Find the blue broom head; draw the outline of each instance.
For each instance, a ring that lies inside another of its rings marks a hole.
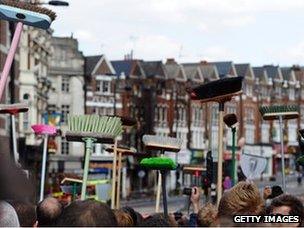
[[[45,29],[45,30],[49,28],[52,22],[56,18],[56,14],[52,11],[46,8],[34,5],[30,3],[26,2],[22,2],[14,0],[0,0],[0,19],[16,22],[22,22],[23,24],[43,29]]]
[[[239,77],[227,77],[201,85],[196,87],[191,90],[191,99],[194,100],[200,100],[204,102],[211,101],[215,101],[234,96],[235,95],[242,92],[242,87],[243,77],[237,76]]]

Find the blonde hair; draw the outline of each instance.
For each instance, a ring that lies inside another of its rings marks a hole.
[[[217,212],[217,208],[213,205],[210,203],[207,204],[199,210],[198,215],[198,225],[201,226],[208,227],[214,224],[215,220],[216,220]]]
[[[242,181],[240,182],[228,191],[224,193],[224,194],[220,201],[218,209],[218,217],[230,217],[234,215],[256,215],[261,213],[264,207],[264,201],[260,195],[259,190],[255,184]]]
[[[118,225],[118,226],[123,227],[134,226],[134,222],[131,216],[127,213],[122,210],[118,209],[113,211],[115,215]]]

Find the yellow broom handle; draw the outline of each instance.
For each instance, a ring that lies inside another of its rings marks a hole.
[[[116,196],[115,198],[116,186],[116,174],[117,158],[117,139],[115,139],[114,146],[113,160],[112,179],[112,185],[111,202],[111,209],[115,209],[115,202]]]
[[[120,191],[121,181],[121,177],[122,161],[122,154],[123,153],[119,152],[118,163],[118,171],[117,186],[117,193],[116,191],[117,197],[116,195],[117,200],[116,205],[116,209],[119,209],[120,207]]]
[[[218,158],[217,177],[217,205],[219,205],[220,200],[222,196],[222,172],[223,154],[223,119],[224,107],[224,103],[219,103],[219,117],[218,122],[219,120],[218,139]]]

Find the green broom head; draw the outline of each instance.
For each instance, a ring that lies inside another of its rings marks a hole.
[[[150,158],[144,158],[140,163],[141,166],[147,169],[162,170],[174,170],[178,167],[177,166],[173,160],[171,158],[167,157],[154,157]]]
[[[300,157],[296,160],[299,165],[304,166],[304,155]]]
[[[295,119],[299,117],[299,106],[297,105],[273,105],[271,106],[260,106],[259,110],[264,120],[272,120],[279,119],[279,116],[282,116],[283,119]]]
[[[68,130],[67,135],[70,134],[75,136],[79,135],[79,137],[86,137],[93,138],[97,139],[106,137],[111,138],[115,138],[120,135],[121,135],[123,131],[121,119],[117,117],[102,116],[96,115],[68,115]]]
[[[183,142],[182,139],[175,138],[171,137],[165,137],[154,135],[144,135],[143,138],[143,142],[146,148],[149,149],[162,150],[174,152],[178,152],[182,149],[181,148]]]

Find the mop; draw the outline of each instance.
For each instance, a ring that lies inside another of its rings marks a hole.
[[[15,54],[17,50],[19,43],[23,27],[23,25],[27,25],[35,27],[42,29],[48,29],[53,21],[56,17],[55,13],[48,9],[25,2],[10,0],[0,0],[0,19],[10,21],[17,22],[15,31],[9,52],[7,56],[3,70],[1,75],[0,84],[0,101],[2,98],[2,96],[5,89],[7,78],[9,74]]]
[[[46,168],[47,154],[48,136],[56,135],[57,132],[56,127],[48,125],[40,124],[36,124],[38,125],[33,125],[31,126],[34,131],[36,135],[40,135],[44,136],[43,158],[42,161],[41,174],[40,193],[39,203],[40,202],[43,200],[44,196],[45,177],[46,173]]]
[[[122,126],[121,119],[116,117],[101,116],[95,115],[68,115],[68,130],[65,134],[65,136],[68,141],[79,142],[85,142],[85,158],[83,178],[82,183],[81,200],[85,200],[86,196],[86,191],[88,175],[89,167],[90,156],[93,150],[94,143],[103,143],[114,144],[114,150],[116,155],[117,143],[117,137],[122,134]],[[115,193],[115,189],[116,175],[114,175],[112,182],[112,198]],[[113,171],[116,170],[116,162],[114,168],[113,166]],[[114,203],[113,198],[111,203]]]
[[[164,137],[153,135],[144,135],[143,137],[143,141],[146,150],[157,150],[161,152],[160,156],[164,156],[165,151],[172,152],[179,152],[181,149],[182,144],[182,140],[180,139],[175,138],[171,137]],[[162,172],[158,172],[158,182],[156,198],[156,205],[155,212],[159,212],[160,197],[161,191],[161,184],[162,180],[161,176]]]
[[[282,187],[284,192],[286,192],[286,185],[285,172],[284,149],[283,128],[283,120],[296,119],[299,117],[299,107],[296,105],[276,105],[272,106],[260,106],[259,110],[264,120],[268,120],[270,121],[275,120],[279,120],[280,131],[281,149],[281,163],[282,167],[281,169],[282,175]]]
[[[4,105],[0,104],[0,113],[3,114],[10,114],[12,123],[12,129],[13,141],[13,145],[14,159],[16,164],[18,165],[20,161],[19,160],[19,154],[17,148],[16,125],[15,127],[15,115],[19,114],[17,113],[27,112],[28,110],[28,104],[24,103],[16,103],[14,104],[6,104]]]
[[[219,102],[219,115],[218,120],[219,124],[218,141],[218,158],[217,179],[217,203],[218,205],[222,195],[222,175],[223,153],[223,141],[222,143],[223,135],[223,119],[224,107],[225,103],[231,100],[233,96],[236,96],[242,94],[242,85],[243,77],[225,77],[225,78],[210,82],[196,87],[191,90],[191,96],[190,94],[192,100],[198,100],[202,102]]]

